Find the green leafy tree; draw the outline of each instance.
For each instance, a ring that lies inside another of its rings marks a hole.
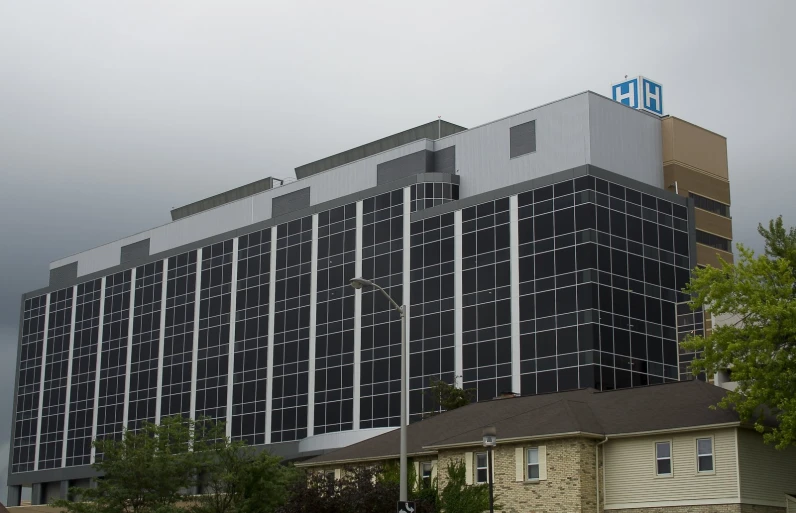
[[[463,461],[457,460],[449,463],[445,471],[447,475],[447,480],[444,487],[439,493],[438,510],[443,513],[482,513],[489,510],[489,490],[486,484],[468,485],[466,481],[466,467]],[[497,511],[502,508],[497,503],[497,495],[494,506]]]
[[[475,397],[475,389],[462,389],[437,378],[431,378],[427,395],[430,400],[431,409],[423,415],[427,418],[446,411],[450,411],[471,404]]]
[[[743,421],[754,422],[757,430],[764,434],[764,440],[782,449],[796,443],[796,229],[785,230],[781,217],[770,222],[767,229],[760,224],[758,230],[765,241],[765,254],[759,255],[739,244],[737,262],[732,264],[722,261],[720,267],[696,269],[686,291],[692,295],[691,307],[708,309],[714,315],[729,316],[731,323],[714,327],[710,335],[693,337],[683,343],[684,347],[701,355],[692,362],[692,372],[712,375],[729,368],[738,387],[724,397],[718,406],[736,409]],[[770,428],[765,421],[766,416],[773,414],[778,421],[776,427]]]
[[[239,441],[231,441],[226,437],[214,440],[208,437],[212,442],[208,442],[203,450],[197,453],[200,459],[199,468],[202,494],[194,498],[194,503],[190,509],[192,513],[270,513],[274,511],[286,501],[289,487],[294,477],[294,468],[281,464],[281,458],[272,455],[266,451],[259,451]]]
[[[94,441],[98,457],[93,467],[103,475],[95,488],[70,490],[80,501],[57,500],[52,504],[71,513],[170,513],[179,510],[177,503],[184,499],[184,491],[195,485],[196,461],[192,449],[196,441],[196,434],[193,421],[179,417],[163,419],[160,425],[145,424],[139,432],[126,431],[120,441],[112,438]]]
[[[438,498],[437,489],[437,480],[436,478],[427,483],[423,482],[421,475],[416,474],[415,465],[410,461],[407,471],[407,480],[409,485],[408,494],[408,500],[415,502],[416,508],[416,513],[435,513],[437,510],[437,502]],[[392,461],[385,464],[376,478],[390,484],[398,491],[400,487],[400,466],[398,461]]]

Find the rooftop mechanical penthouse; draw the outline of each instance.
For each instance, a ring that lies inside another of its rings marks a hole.
[[[21,310],[18,371],[9,483],[16,495],[20,486],[34,486],[34,503],[65,493],[65,486],[87,483],[94,476],[92,438],[113,437],[169,415],[208,416],[225,422],[229,434],[289,458],[311,456],[386,432],[399,424],[400,317],[378,292],[352,289],[347,282],[357,275],[373,280],[408,308],[409,413],[415,420],[432,407],[423,390],[435,376],[476,391],[479,402],[509,391],[525,395],[589,387],[604,390],[686,379],[689,355],[678,353],[678,336],[707,328],[702,313],[689,313],[681,290],[695,266],[713,263],[716,253],[731,259],[726,139],[674,117],[655,117],[588,91],[468,130],[439,120],[297,168],[297,181],[281,185],[271,177],[174,210],[171,223],[51,263],[49,287],[23,295]]]

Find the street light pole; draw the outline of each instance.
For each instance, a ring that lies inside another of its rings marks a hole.
[[[493,475],[492,452],[493,450],[491,444],[488,448],[488,472],[489,494],[489,509],[490,513],[494,513],[494,501],[493,482],[494,480],[492,476]]]
[[[493,454],[493,448],[496,444],[497,439],[496,434],[496,428],[493,426],[483,428],[482,435],[483,444],[487,449],[487,470],[488,474],[487,479],[489,487],[489,499],[490,513],[494,513],[493,468],[492,456]]]
[[[350,280],[351,286],[355,289],[360,289],[364,287],[371,287],[380,291],[389,301],[395,310],[399,311],[401,318],[401,354],[400,369],[401,377],[400,400],[400,482],[399,501],[407,501],[408,493],[407,448],[407,357],[406,330],[406,309],[405,305],[398,305],[381,286],[363,278],[358,277]]]
[[[401,375],[400,404],[400,487],[399,501],[408,501],[408,480],[407,457],[407,363],[406,324],[406,308],[404,304],[400,309],[401,315],[401,346],[400,369]]]

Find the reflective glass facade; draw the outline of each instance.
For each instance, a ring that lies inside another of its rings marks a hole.
[[[271,240],[272,228],[239,237],[238,253],[235,328],[233,403],[231,434],[234,440],[244,440],[250,444],[264,444],[266,440],[266,412],[268,365],[268,340],[270,292]]]
[[[288,443],[340,433],[398,426],[400,411],[400,315],[380,292],[366,288],[357,293],[348,282],[358,274],[384,288],[399,304],[407,304],[409,415],[414,422],[438,408],[427,392],[433,378],[474,390],[474,401],[490,400],[505,392],[536,394],[586,387],[605,390],[659,383],[688,377],[686,364],[694,355],[678,354],[678,338],[703,329],[702,314],[683,311],[685,285],[693,259],[694,230],[686,200],[626,179],[618,183],[588,174],[539,186],[461,200],[452,184],[415,184],[314,211],[299,211],[289,220],[200,245],[187,251],[26,299],[23,312],[22,344],[13,456],[14,473],[92,463],[91,437],[110,437],[171,415],[205,416],[227,422],[230,437],[256,445]]]
[[[90,464],[96,373],[102,287],[102,280],[98,279],[78,285],[75,306],[76,311],[75,316],[70,392],[66,461],[66,466]]]
[[[48,295],[41,295],[24,301],[21,331],[21,340],[18,375],[18,384],[16,400],[16,415],[14,421],[14,431],[12,463],[11,472],[23,472],[35,470],[36,433],[39,420],[39,403],[44,334]]]
[[[38,468],[43,469],[60,467],[63,453],[63,432],[65,424],[65,413],[67,384],[74,289],[70,287],[50,295],[49,314],[47,333],[47,346],[44,371],[40,425]]]

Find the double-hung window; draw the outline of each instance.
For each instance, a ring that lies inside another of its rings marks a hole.
[[[697,466],[698,472],[714,472],[714,466],[712,442],[712,438],[699,438],[696,440],[697,458]]]
[[[476,479],[477,483],[488,483],[488,461],[487,452],[482,453],[478,453],[475,455],[476,461],[475,469]]]
[[[432,483],[431,484],[432,478],[432,462],[422,462],[421,465],[421,481],[423,488],[430,488]]]
[[[670,440],[665,442],[656,442],[655,446],[656,466],[656,475],[661,476],[672,476],[672,449]]]
[[[526,451],[526,466],[527,470],[526,477],[527,480],[539,480],[540,478],[539,453],[539,449],[535,447],[533,448],[528,448]]]

